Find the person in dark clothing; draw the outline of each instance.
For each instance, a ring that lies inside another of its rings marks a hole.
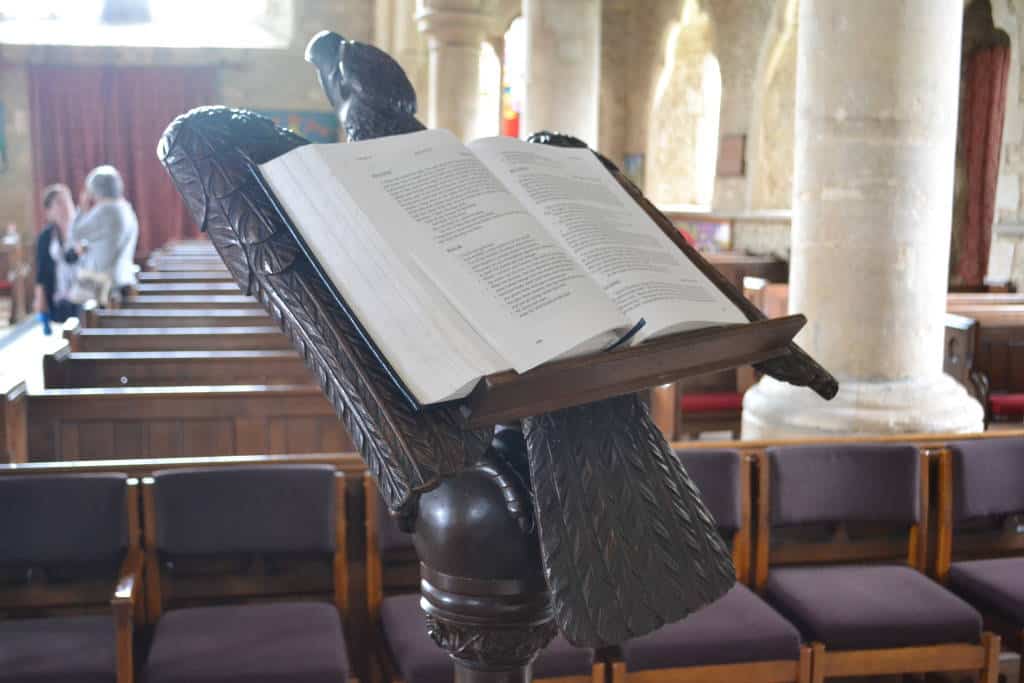
[[[75,215],[75,209],[70,189],[62,184],[47,186],[43,193],[42,200],[46,225],[38,236],[36,250],[36,282],[34,308],[37,313],[43,314],[55,322],[61,322],[80,313],[80,306],[71,302],[68,297],[75,278],[74,263],[78,260],[79,250],[66,243],[69,228]]]

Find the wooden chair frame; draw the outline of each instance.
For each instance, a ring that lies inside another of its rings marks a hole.
[[[143,520],[143,543],[145,550],[145,568],[146,622],[154,625],[163,612],[163,590],[157,541],[156,507],[154,497],[155,480],[151,477],[143,477],[142,482]],[[343,623],[347,620],[349,583],[346,541],[347,535],[346,496],[346,480],[343,472],[335,471],[334,477],[335,515],[336,537],[332,563],[332,602],[340,613]],[[225,585],[223,597],[250,597],[252,592],[241,590],[233,591]],[[350,682],[357,680],[350,676]],[[275,597],[284,593],[274,593]],[[243,589],[249,586],[238,586]]]
[[[366,537],[366,580],[367,608],[374,640],[373,651],[369,657],[370,667],[375,681],[380,674],[384,683],[404,683],[383,633],[380,617],[380,610],[384,595],[383,566],[379,546],[377,520],[379,496],[375,480],[370,473],[366,472],[363,479],[364,489]],[[536,681],[546,683],[606,683],[606,666],[603,660],[595,659],[590,676],[585,675],[535,679]]]
[[[756,567],[756,588],[762,592],[767,582],[770,565],[784,565],[818,563],[841,563],[904,558],[910,567],[924,574],[927,554],[930,478],[928,453],[919,451],[919,523],[910,526],[908,539],[901,549],[891,541],[851,541],[841,527],[835,539],[826,543],[815,543],[796,550],[771,549],[771,500],[770,461],[767,453],[759,454],[756,459],[758,476]],[[812,642],[812,683],[821,683],[828,677],[868,676],[975,670],[980,672],[980,683],[996,683],[999,670],[1000,637],[987,631],[982,633],[980,644],[968,643],[841,651],[828,651],[823,643]]]
[[[628,672],[624,660],[611,661],[611,683],[733,683],[737,681],[755,681],[759,683],[809,683],[811,679],[812,663],[811,647],[801,645],[799,660],[781,660],[685,667]],[[753,460],[752,456],[740,454],[740,496],[741,506],[740,527],[731,538],[732,556],[738,583],[749,583],[751,576],[752,532],[752,480]]]
[[[934,572],[936,579],[947,585],[954,554],[953,549],[955,526],[953,518],[954,480],[953,453],[948,447],[936,450],[933,455],[938,473],[938,487],[936,545]],[[987,557],[1005,556],[1024,553],[1024,539],[1018,534],[1004,534],[999,536],[980,539],[965,540],[961,543],[960,554],[967,559],[983,559]],[[999,615],[986,611],[982,611],[986,627],[999,634],[1006,643],[1019,651],[1024,648],[1024,624],[1015,624]]]
[[[128,478],[125,489],[128,541],[126,549],[109,602],[115,625],[116,651],[116,683],[130,683],[134,682],[133,636],[134,626],[141,603],[139,595],[142,586],[143,556],[140,546],[139,531],[138,479]],[[95,601],[94,591],[79,588],[64,588],[53,590],[30,586],[25,588],[0,591],[0,608],[34,608],[47,609],[87,606]]]

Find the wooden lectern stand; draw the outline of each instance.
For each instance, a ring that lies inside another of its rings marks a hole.
[[[171,124],[160,143],[160,157],[189,208],[241,286],[264,303],[311,367],[377,481],[385,503],[413,537],[421,565],[422,602],[430,635],[455,661],[456,681],[527,683],[533,658],[560,629],[571,642],[589,647],[620,643],[683,617],[725,593],[735,581],[729,556],[696,490],[634,391],[687,376],[753,363],[778,379],[809,386],[828,399],[838,390],[834,379],[790,341],[805,321],[801,315],[768,320],[681,239],[670,222],[606,159],[604,164],[680,248],[752,320],[750,324],[681,334],[623,350],[549,364],[522,375],[507,373],[486,378],[465,402],[418,410],[408,402],[359,324],[307,255],[249,169],[308,141],[251,112],[214,107],[192,111]],[[422,129],[415,117],[415,94],[400,67],[380,50],[324,32],[311,41],[307,54],[351,141]],[[578,139],[547,133],[532,137],[532,142],[581,147]]]

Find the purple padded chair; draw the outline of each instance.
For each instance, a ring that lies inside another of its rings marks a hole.
[[[130,683],[133,677],[132,638],[136,578],[141,579],[141,552],[138,545],[137,488],[122,474],[67,474],[59,475],[0,475],[0,683]]]
[[[954,591],[980,610],[992,626],[1013,646],[1024,647],[1024,549],[1020,532],[1024,519],[1024,439],[988,438],[949,444],[948,451],[940,455],[939,549],[937,556],[937,575]]]
[[[757,584],[768,601],[799,628],[804,640],[813,644],[813,681],[828,677],[968,670],[980,670],[982,683],[995,683],[998,637],[982,633],[981,616],[970,605],[924,575],[928,489],[927,459],[915,446],[898,444],[825,444],[769,449],[759,460],[759,487]]]
[[[738,583],[722,598],[681,621],[666,625],[649,635],[629,641],[622,647],[622,661],[612,664],[612,683],[625,683],[642,672],[643,681],[663,680],[667,683],[694,680],[762,680],[806,682],[811,678],[811,649],[802,646],[798,630],[745,585],[749,579],[751,527],[751,462],[733,450],[685,450],[677,452],[715,520],[723,539],[731,545]]]
[[[344,478],[330,465],[273,465],[267,466],[166,470],[144,481],[143,493],[147,558],[147,602],[150,621],[157,623],[144,672],[144,683],[240,683],[257,680],[263,683],[342,683],[351,678],[341,616],[345,607]]]
[[[366,550],[368,608],[372,624],[379,634],[385,651],[377,653],[378,664],[383,668],[386,683],[452,683],[454,676],[453,665],[446,652],[438,647],[427,634],[424,614],[419,606],[420,594],[411,590],[417,586],[418,574],[402,569],[415,569],[416,561],[411,536],[400,531],[381,500],[374,481],[368,473],[365,478],[366,522],[367,539]],[[605,663],[595,660],[594,650],[575,648],[559,634],[538,656],[533,664],[534,679],[538,681],[557,678],[559,683],[605,683]],[[387,581],[390,595],[385,596],[385,558],[396,579]]]

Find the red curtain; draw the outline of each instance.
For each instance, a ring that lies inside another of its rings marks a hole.
[[[977,49],[968,59],[963,127],[967,178],[966,222],[960,235],[958,273],[964,286],[982,286],[986,275],[991,241],[991,232],[995,211],[995,199],[1006,102],[1006,87],[1010,57],[1009,46],[1000,44]]]
[[[48,184],[58,182],[68,183],[76,197],[88,172],[97,165],[112,163],[124,177],[127,198],[133,205],[139,217],[140,231],[137,256],[146,254],[169,240],[196,237],[198,231],[156,156],[156,145],[162,133],[173,118],[196,106],[213,103],[216,93],[216,72],[211,67],[134,67],[90,66],[86,67],[31,65],[29,73],[31,128],[36,196]]]

